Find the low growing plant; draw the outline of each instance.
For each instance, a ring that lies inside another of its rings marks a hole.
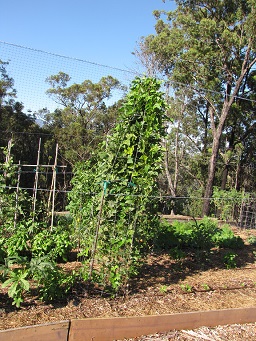
[[[27,251],[29,250],[29,244],[28,246],[29,239],[29,235],[28,231],[25,227],[21,226],[18,226],[16,231],[8,238],[5,239],[5,245],[4,245],[7,255],[7,256],[22,255]]]
[[[247,240],[248,243],[253,246],[256,246],[256,236],[252,235],[248,237]]]
[[[45,229],[41,231],[35,235],[32,241],[31,249],[33,257],[39,257],[48,256],[48,258],[55,261],[58,260],[62,260],[67,261],[67,257],[68,253],[72,248],[73,246],[70,233],[68,230],[64,230],[61,226],[56,226],[58,227],[54,227],[52,231]]]
[[[5,244],[5,239],[4,237],[0,237],[0,264],[4,264],[4,261],[7,255],[6,253]]]
[[[38,286],[39,294],[39,298],[43,301],[51,301],[59,298],[63,298],[73,285],[78,275],[73,271],[71,275],[66,273],[58,267],[56,263],[51,260],[47,257],[41,257],[39,258],[31,259],[30,266],[30,272],[32,277],[36,282]]]
[[[202,286],[202,288],[207,291],[211,290],[210,289],[210,286],[208,284],[204,283],[200,285]]]
[[[2,284],[2,288],[8,287],[8,296],[13,299],[12,304],[19,308],[24,299],[24,293],[29,291],[30,287],[28,279],[29,275],[29,270],[27,265],[27,259],[24,257],[12,256],[14,257],[9,257],[5,259],[5,267],[2,266],[3,278],[4,280]]]
[[[188,248],[197,250],[210,251],[211,248],[216,247],[238,249],[243,247],[244,243],[241,237],[235,235],[228,225],[223,226],[222,228],[218,227],[218,221],[206,217],[199,221],[195,221],[183,222],[175,221],[170,224],[167,222],[161,223],[156,239],[157,249],[171,249],[170,254],[175,256],[175,252],[178,250],[184,250],[184,248]]]
[[[171,258],[175,259],[176,260],[180,260],[186,257],[186,252],[185,252],[179,248],[178,247],[174,247],[176,248],[171,249],[169,253]]]
[[[243,247],[244,247],[244,243],[241,237],[239,236],[235,236],[232,230],[226,225],[225,225],[220,229],[218,230],[213,239],[216,246],[223,248],[239,249]]]
[[[183,291],[188,293],[192,292],[193,288],[191,285],[187,284],[181,284],[180,286]]]
[[[5,259],[5,265],[0,268],[1,274],[2,288],[8,288],[8,296],[13,300],[12,304],[19,308],[24,299],[25,294],[29,292],[31,288],[30,285],[30,281],[33,280],[33,286],[38,287],[38,297],[43,301],[51,301],[58,298],[63,298],[69,291],[76,281],[78,275],[75,271],[69,274],[65,272],[54,262],[47,257],[33,258],[29,261],[26,257],[13,256]]]
[[[224,263],[227,269],[229,269],[236,268],[237,264],[236,263],[236,259],[238,255],[237,254],[232,252],[228,252],[223,258]]]
[[[165,294],[163,293],[167,293],[168,290],[168,286],[166,285],[162,285],[162,287],[161,285],[159,289],[160,293]]]

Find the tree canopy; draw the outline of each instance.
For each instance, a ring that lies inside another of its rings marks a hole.
[[[203,111],[207,114],[211,131],[211,144],[208,148],[209,152],[209,165],[207,179],[205,185],[203,214],[209,214],[210,198],[212,194],[217,161],[224,136],[228,139],[228,131],[240,122],[240,128],[246,119],[246,114],[243,109],[244,103],[250,103],[251,80],[255,78],[253,67],[256,62],[256,5],[255,0],[237,0],[233,1],[225,0],[209,0],[205,1],[191,0],[177,0],[177,10],[168,12],[162,11],[154,11],[157,22],[155,28],[157,33],[144,38],[141,44],[143,55],[151,55],[158,72],[170,81],[176,91],[186,87],[194,92],[190,99],[198,98],[204,107]],[[252,128],[247,127],[249,131],[243,125],[243,133],[246,137]],[[232,115],[237,107],[237,114],[240,118],[236,122]],[[255,113],[250,108],[250,114]],[[199,112],[199,108],[195,109]]]
[[[63,72],[57,73],[59,74],[48,77],[46,81],[52,86],[47,91],[48,95],[53,98],[56,103],[60,104],[63,108],[56,109],[53,113],[49,113],[45,115],[47,125],[53,132],[57,141],[62,149],[65,158],[73,165],[78,161],[87,160],[92,151],[113,126],[116,118],[116,110],[119,105],[118,102],[107,106],[107,102],[110,98],[114,89],[120,88],[120,82],[111,76],[102,77],[98,83],[94,83],[90,80],[85,80],[80,84],[74,83],[70,85],[71,77],[67,74]]]

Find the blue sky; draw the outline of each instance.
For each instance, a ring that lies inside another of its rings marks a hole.
[[[135,59],[131,54],[141,36],[146,36],[154,32],[155,20],[151,12],[156,9],[173,9],[175,5],[174,1],[168,1],[164,3],[160,0],[81,0],[10,0],[1,2],[0,21],[0,40],[42,50],[74,57],[122,68],[130,67]]]
[[[115,70],[101,68],[96,66],[41,53],[32,50],[19,48],[1,43],[5,42],[51,53],[75,58],[127,70],[134,70],[139,67],[132,53],[141,37],[155,33],[154,26],[156,22],[152,12],[156,9],[174,10],[176,2],[167,0],[165,4],[160,0],[71,0],[7,0],[1,2],[0,14],[0,60],[9,61],[7,72],[14,80],[14,86],[19,94],[17,100],[22,102],[27,110],[36,111],[41,108],[46,107],[52,111],[57,105],[44,93],[49,87],[45,82],[46,78],[61,71],[68,73],[72,78],[72,82],[81,82],[86,79],[96,82],[103,76],[110,74],[124,82],[130,82],[130,77],[123,73],[114,72]]]

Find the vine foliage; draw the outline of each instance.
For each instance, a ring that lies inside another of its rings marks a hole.
[[[112,133],[101,146],[99,151],[89,161],[77,164],[73,181],[73,189],[70,195],[69,209],[73,217],[79,241],[80,253],[84,258],[84,265],[83,276],[88,281],[115,292],[126,287],[129,277],[136,272],[136,267],[144,250],[149,248],[159,224],[159,218],[157,212],[157,203],[154,199],[158,192],[157,183],[158,174],[162,171],[163,151],[161,142],[166,133],[165,120],[166,104],[164,100],[164,94],[160,91],[161,83],[154,78],[136,78],[133,82],[120,113],[119,120]]]

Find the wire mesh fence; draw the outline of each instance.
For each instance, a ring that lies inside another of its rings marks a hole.
[[[130,82],[138,74],[130,70],[124,70],[88,61],[67,56],[60,55],[0,41],[0,61],[8,63],[8,75],[14,79],[14,85],[17,92],[17,100],[23,103],[26,112],[36,113],[40,110],[45,109],[52,111],[59,107],[46,93],[49,86],[46,81],[47,78],[60,72],[64,72],[70,76],[72,83],[80,84],[85,80],[90,80],[96,84],[100,79],[109,75],[119,80],[123,87],[128,87]],[[123,91],[116,89],[113,93],[109,103],[114,103],[123,96]]]
[[[53,185],[47,188],[42,188],[38,187],[35,191],[35,182],[33,187],[20,187],[18,177],[21,178],[28,172],[20,170],[17,173],[17,185],[0,185],[1,190],[6,191],[6,193],[16,193],[16,201],[18,206],[19,198],[23,193],[27,193],[31,199],[31,210],[32,214],[36,214],[37,209],[43,205],[48,206],[47,210],[51,219],[58,215],[68,215],[67,206],[69,201],[68,197],[71,192],[72,188],[70,184],[70,180],[73,174],[68,174],[71,176],[69,180],[69,189],[64,189],[68,187],[64,179],[63,173],[52,173],[40,172],[46,174],[53,179],[56,175],[56,179],[50,181],[56,181],[57,186],[54,190]],[[254,194],[251,194],[245,198],[241,198],[239,202],[233,202],[232,198],[218,198],[222,201],[223,211],[219,209],[215,199],[209,198],[211,202],[211,217],[220,221],[233,224],[241,228],[252,229],[256,229],[256,211]],[[182,196],[168,196],[158,195],[156,196],[151,196],[151,200],[157,203],[159,215],[165,217],[171,216],[178,219],[190,220],[201,217],[203,202],[207,199],[202,197]],[[131,196],[135,196],[143,200],[143,195],[130,194],[124,193],[111,193],[111,197],[125,197],[129,199]],[[83,197],[87,197],[95,200],[96,193],[89,193],[81,191],[79,194]],[[12,207],[9,212],[13,217],[14,222],[17,213],[16,209]],[[0,211],[2,214],[7,211],[2,209],[5,207],[0,203]],[[97,218],[98,213],[92,214],[89,218]],[[101,205],[101,201],[99,198],[95,205]],[[224,209],[225,211],[225,219],[222,219]],[[110,219],[109,223],[116,224]],[[34,176],[36,172],[31,172]]]
[[[53,112],[59,105],[50,98],[46,93],[49,86],[45,81],[50,76],[56,74],[61,71],[69,74],[73,83],[80,83],[89,78],[93,82],[97,82],[103,77],[110,75],[118,79],[122,85],[128,87],[131,81],[138,73],[128,70],[124,70],[79,59],[46,52],[0,41],[0,59],[5,62],[8,62],[8,73],[14,80],[14,86],[17,91],[17,99],[23,103],[26,111],[38,114],[39,110],[46,109]],[[54,200],[53,211],[63,211],[68,201],[67,196],[71,189],[70,181],[72,177],[72,171],[62,164],[49,165],[38,164],[35,159],[34,164],[29,165],[21,161],[16,170],[17,182],[15,186],[6,184],[5,188],[12,191],[28,191],[32,197],[35,197],[35,192],[41,192],[44,199],[49,205],[49,197]],[[159,204],[159,213],[164,214],[177,213],[192,216],[200,216],[204,198],[200,197],[182,196],[171,197],[162,195],[156,198]],[[255,228],[255,210],[254,198],[252,195],[249,200],[242,198],[240,203],[232,203],[233,197],[225,198],[226,204],[225,206],[229,206],[228,217],[233,219],[242,227]],[[110,102],[114,103],[123,96],[124,92],[119,89],[115,89]],[[220,217],[221,213],[216,204],[216,199],[211,198],[212,212],[215,217]],[[36,210],[35,201],[34,202],[34,210]],[[52,196],[54,191],[56,197]],[[6,139],[12,137],[8,135]]]

